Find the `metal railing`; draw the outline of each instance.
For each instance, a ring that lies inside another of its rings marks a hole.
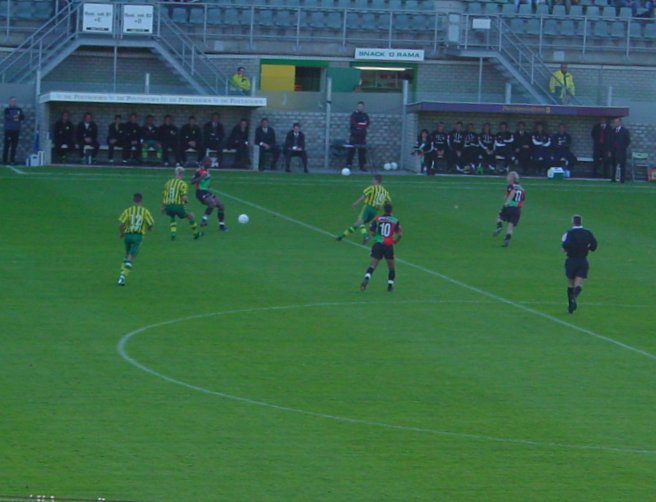
[[[189,37],[172,21],[166,16],[160,15],[156,39],[188,74],[198,82],[202,84],[208,93],[221,94],[230,94],[229,78],[224,74],[198,46],[193,40]]]
[[[60,51],[62,47],[74,39],[76,35],[75,24],[75,17],[80,7],[69,4],[53,16],[0,62],[0,82],[24,83],[34,77],[34,73]]]

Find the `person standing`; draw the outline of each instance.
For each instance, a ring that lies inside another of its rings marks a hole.
[[[154,220],[149,210],[142,206],[143,197],[141,193],[135,193],[133,197],[133,205],[124,210],[119,217],[119,238],[123,239],[126,253],[121,268],[118,280],[118,286],[126,286],[127,277],[133,266],[133,262],[137,255],[145,233],[152,230],[154,224]]]
[[[562,104],[567,104],[570,102],[570,98],[575,96],[575,86],[572,74],[568,72],[568,65],[563,62],[558,70],[554,71],[549,81],[549,92]]]
[[[177,226],[176,218],[185,219],[189,220],[194,240],[197,239],[202,235],[195,220],[195,215],[191,212],[187,212],[185,205],[188,203],[188,186],[184,179],[184,168],[180,166],[175,168],[175,177],[168,180],[164,185],[162,197],[162,212],[170,217],[170,234],[171,240],[176,240]]]
[[[121,115],[115,115],[114,120],[109,126],[107,139],[108,149],[108,160],[111,165],[114,162],[113,157],[115,148],[126,149],[125,141],[126,137],[125,124],[123,124]]]
[[[4,111],[4,137],[3,160],[3,165],[9,163],[14,166],[16,162],[16,152],[19,140],[21,124],[25,117],[22,109],[17,106],[17,101],[15,97],[11,97]]]
[[[375,218],[371,224],[369,229],[374,236],[375,242],[371,251],[371,262],[360,285],[361,291],[365,291],[372,276],[380,260],[385,258],[388,266],[388,272],[387,291],[392,292],[394,288],[395,275],[394,249],[394,245],[400,241],[403,235],[401,225],[398,219],[392,215],[392,203],[386,202],[383,208],[384,214]]]
[[[453,129],[448,136],[448,147],[450,155],[448,170],[455,166],[456,172],[464,172],[463,165],[463,154],[465,134],[462,129],[462,121],[457,121]]]
[[[496,222],[496,227],[493,233],[493,238],[502,232],[503,222],[507,223],[506,235],[502,244],[503,247],[508,247],[515,228],[518,224],[521,216],[521,212],[525,199],[525,191],[519,183],[519,176],[517,172],[512,171],[507,174],[507,186],[503,205],[501,210],[498,215]]]
[[[593,177],[604,177],[608,176],[608,158],[607,153],[609,146],[609,141],[610,127],[606,118],[602,118],[599,123],[594,125],[591,131],[591,135],[593,144]]]
[[[270,169],[275,171],[280,154],[280,148],[277,146],[276,141],[275,130],[269,126],[269,122],[267,118],[262,118],[260,125],[255,132],[255,143],[259,149],[259,163],[258,168],[260,171],[264,171],[265,159],[265,155],[267,154],[271,156],[270,161]]]
[[[297,156],[301,158],[303,165],[304,172],[308,174],[308,162],[305,143],[305,136],[300,129],[301,127],[299,122],[293,124],[293,129],[287,133],[284,146],[285,168],[285,172],[291,172],[290,167],[292,157]]]
[[[357,149],[359,168],[362,171],[366,171],[366,145],[367,131],[370,124],[370,120],[368,114],[364,111],[365,105],[363,101],[357,102],[356,110],[350,115],[350,138],[349,143],[352,148],[349,148],[347,156],[347,168],[351,169],[355,152]]]
[[[448,169],[449,156],[448,141],[448,134],[445,130],[445,126],[443,122],[439,122],[435,131],[432,133],[434,169],[435,171],[439,170],[440,166],[444,167],[445,173]]]
[[[95,159],[99,149],[98,136],[98,128],[91,113],[88,112],[84,114],[82,122],[78,124],[76,133],[79,152],[81,160],[84,160],[85,156],[85,149],[91,149],[90,158],[91,160]]]
[[[534,131],[531,137],[532,145],[532,161],[536,174],[540,175],[545,174],[549,166],[550,160],[551,139],[549,135],[545,130],[543,122],[537,122],[534,127]]]
[[[625,181],[627,154],[627,150],[631,142],[629,131],[622,125],[621,118],[617,117],[613,119],[612,126],[609,136],[609,149],[607,153],[607,157],[610,162],[611,170],[610,177],[612,182],[620,181],[623,184]]]
[[[420,172],[423,174],[430,175],[434,174],[433,169],[433,144],[431,135],[428,129],[422,129],[417,137],[417,141],[413,149],[412,155],[418,156],[420,163]]]
[[[571,315],[577,308],[577,299],[582,290],[583,283],[588,278],[589,265],[587,257],[589,251],[594,251],[598,248],[598,243],[592,232],[582,227],[582,217],[579,215],[574,215],[572,219],[572,227],[562,236],[562,249],[568,255],[565,264],[565,272],[567,279],[567,289],[568,311]]]
[[[56,160],[63,161],[67,153],[74,150],[75,146],[75,127],[70,118],[69,111],[64,111],[61,116],[61,117],[54,125],[53,137],[54,147],[54,152]]]

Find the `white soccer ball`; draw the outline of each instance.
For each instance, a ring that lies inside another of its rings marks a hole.
[[[247,224],[249,221],[249,216],[246,214],[240,214],[238,218],[238,222],[241,224]]]
[[[396,162],[392,162],[391,165],[391,170],[398,170],[398,164]]]
[[[392,164],[388,162],[384,164],[383,168],[388,171],[392,169]]]
[[[341,170],[341,174],[344,176],[349,176],[351,174],[351,170],[350,169],[345,167]]]

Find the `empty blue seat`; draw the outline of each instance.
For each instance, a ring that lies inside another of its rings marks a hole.
[[[187,21],[187,8],[185,7],[173,7],[171,11],[171,18],[174,22],[181,23],[186,23]]]
[[[538,4],[536,8],[536,13],[538,16],[542,16],[549,15],[549,7],[547,4],[541,3],[543,4]]]
[[[531,34],[529,35],[539,36],[540,34],[541,27],[540,26],[540,20],[537,18],[530,18],[532,19],[528,19],[525,29],[526,33]]]
[[[358,9],[366,9],[370,8],[370,4],[369,6],[368,0],[352,0],[352,7]]]
[[[467,12],[471,14],[481,14],[483,11],[483,5],[480,3],[476,2],[472,2],[467,4]]]
[[[222,20],[223,24],[234,26],[241,26],[244,22],[242,15],[242,10],[237,7],[226,7],[223,11]]]
[[[421,10],[419,4],[419,2],[415,0],[406,0],[405,3],[405,9],[409,11],[417,11]]]
[[[533,14],[532,10],[532,6],[529,2],[524,4],[520,4],[518,13],[521,15],[531,15]]]
[[[586,16],[591,17],[600,17],[600,10],[598,6],[588,6],[586,9]]]
[[[510,23],[510,27],[512,32],[516,34],[522,34],[524,31],[524,20],[520,18],[513,18]]]
[[[582,5],[571,5],[569,15],[572,16],[583,16],[583,10]]]
[[[326,18],[326,28],[333,30],[341,30],[343,27],[343,16],[341,12],[334,11],[330,11]]]
[[[570,36],[572,37],[576,35],[576,29],[575,24],[573,20],[563,20],[561,24],[560,33],[564,36]]]
[[[656,23],[653,21],[649,21],[644,27],[643,37],[649,40],[656,40]]]
[[[271,9],[259,8],[255,8],[254,23],[259,26],[266,27],[272,27],[275,25],[274,20],[274,11]]]
[[[629,25],[629,34],[630,38],[635,40],[637,39],[641,39],[642,37],[642,24],[636,21],[631,21]]]
[[[633,13],[631,8],[629,7],[623,7],[620,9],[619,16],[621,18],[629,18],[633,17]]]
[[[496,3],[491,2],[487,2],[483,4],[483,13],[487,15],[496,15],[499,13],[498,6]]]
[[[203,25],[204,23],[205,13],[203,8],[192,8],[190,14],[190,23],[194,24]]]
[[[515,15],[515,8],[514,4],[510,3],[506,3],[502,5],[502,9],[501,14],[504,16],[511,16]]]
[[[42,1],[33,3],[32,10],[32,17],[36,20],[48,20],[53,14],[53,3],[49,1]],[[2,14],[0,12],[0,17]],[[0,9],[2,9],[1,5]],[[6,13],[6,6],[5,11]]]
[[[603,18],[613,18],[617,17],[617,15],[615,7],[607,6],[603,7],[602,14]]]
[[[563,5],[554,5],[552,15],[557,16],[564,17],[567,15],[565,6]]]
[[[277,8],[274,23],[275,21],[275,25],[281,28],[289,28],[296,27],[297,23],[297,12],[292,10],[286,9],[278,9]]]
[[[543,24],[543,30],[544,34],[552,36],[554,36],[558,35],[558,25],[556,20],[552,19],[546,19]]]
[[[393,10],[402,10],[403,6],[401,0],[388,0],[386,8]]]
[[[620,21],[616,21],[612,23],[610,33],[611,37],[616,38],[620,38],[624,39],[627,35],[627,23]]]
[[[602,37],[604,38],[609,36],[609,23],[606,21],[596,21],[594,23],[592,32],[594,36],[598,37]]]
[[[23,20],[30,20],[32,17],[32,7],[31,2],[27,1],[13,1],[10,6],[11,8],[11,17],[16,19]]]
[[[401,14],[394,15],[393,20],[393,27],[394,31],[408,31],[410,28],[410,18],[408,14],[401,13]]]

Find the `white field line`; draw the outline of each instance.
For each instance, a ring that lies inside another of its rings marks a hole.
[[[15,173],[21,175],[23,175],[28,174],[14,166],[8,165],[4,166],[11,170]]]
[[[396,258],[397,262],[448,282],[488,298],[542,318],[567,328],[638,354],[656,361],[656,355],[604,335],[599,334],[589,329],[582,327],[514,301],[451,277],[447,275],[403,259]],[[219,192],[223,196],[243,204],[320,234],[334,239],[334,234],[315,226],[288,216],[260,205],[223,192]],[[343,240],[349,244],[362,248],[366,247],[350,240]]]
[[[366,182],[362,176],[358,177],[346,178],[336,174],[333,179],[319,178],[312,175],[303,178],[289,177],[284,173],[251,173],[251,175],[225,178],[218,178],[219,183],[273,186],[289,186],[356,185],[360,186]],[[152,169],[135,168],[117,173],[95,172],[86,168],[78,167],[79,172],[41,172],[32,167],[27,171],[8,166],[18,174],[45,178],[56,181],[73,179],[88,181],[100,181],[104,179],[111,179],[134,183],[133,174],[139,174],[139,178],[154,179],[166,179],[169,173],[161,169],[155,174]],[[622,193],[656,195],[656,190],[648,184],[636,184],[629,187],[621,186],[617,187],[610,184],[601,183],[590,186],[590,182],[569,182],[565,185],[559,184],[536,186],[527,185],[533,193],[538,192],[580,193]],[[436,183],[416,180],[410,182],[409,177],[401,176],[389,176],[388,181],[390,186],[394,186],[398,180],[403,186],[428,190],[460,190],[473,191],[498,190],[498,185],[480,183],[479,178],[472,180],[472,184]],[[7,176],[0,176],[0,179],[10,178]],[[499,183],[503,185],[503,180],[499,178]]]
[[[133,366],[164,381],[201,393],[251,405],[263,407],[276,410],[345,423],[409,432],[437,435],[450,438],[510,444],[525,446],[558,449],[581,450],[591,450],[615,453],[656,455],[656,450],[637,448],[613,447],[602,445],[571,444],[518,438],[492,436],[488,435],[450,431],[372,421],[310,411],[247,398],[205,388],[176,379],[155,370],[143,364],[128,354],[126,347],[129,341],[138,335],[153,329],[178,323],[206,318],[258,312],[280,311],[304,308],[312,308],[353,305],[365,305],[384,304],[388,302],[319,302],[321,303],[238,309],[221,312],[194,315],[155,323],[139,328],[122,336],[117,345],[117,350],[122,359]],[[472,303],[468,301],[421,301],[403,301],[394,303],[415,304]]]

